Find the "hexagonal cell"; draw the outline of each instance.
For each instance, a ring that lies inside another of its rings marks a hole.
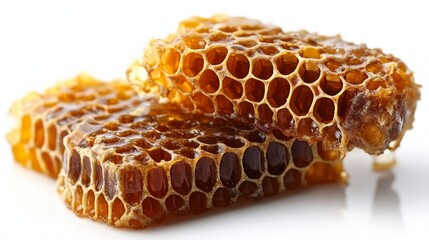
[[[298,128],[298,137],[301,137],[313,140],[316,139],[319,134],[319,127],[318,123],[317,123],[310,118],[303,118],[299,120],[297,130]]]
[[[170,161],[171,159],[171,154],[167,152],[161,148],[154,148],[147,151],[150,156],[155,162],[166,161]]]
[[[180,210],[184,205],[184,201],[180,196],[173,194],[169,195],[165,201],[165,204],[169,212],[174,213],[176,214],[180,212]]]
[[[246,132],[244,136],[248,141],[258,143],[263,143],[265,141],[266,137],[266,134],[265,136],[264,132],[257,130],[253,130],[255,131]]]
[[[264,125],[265,124],[269,124],[273,122],[273,112],[270,107],[266,104],[262,104],[258,106],[258,108],[259,122]]]
[[[188,93],[192,92],[195,88],[184,76],[180,75],[171,79],[173,80],[173,81],[176,85],[178,89],[184,93]]]
[[[332,72],[337,73],[344,71],[345,68],[343,67],[342,63],[334,59],[329,59],[324,63],[327,68]]]
[[[231,204],[231,192],[229,189],[225,188],[218,188],[215,192],[213,196],[212,202],[214,207],[225,207]]]
[[[237,27],[233,26],[224,26],[220,28],[219,29],[219,30],[227,33],[232,33],[237,31],[238,30]]]
[[[113,199],[114,195],[115,197],[117,186],[117,182],[116,175],[112,172],[107,169],[105,169],[104,172],[104,191],[109,200]]]
[[[287,171],[283,178],[283,180],[284,186],[286,190],[292,190],[298,188],[301,184],[301,172],[295,169],[291,169]]]
[[[214,112],[214,107],[213,103],[211,99],[205,95],[201,93],[197,92],[192,98],[194,102],[199,110],[206,113],[210,113]]]
[[[324,135],[323,144],[324,148],[334,149],[340,147],[343,135],[341,131],[337,126],[338,125],[334,124],[333,125],[325,127],[323,130],[323,137]]]
[[[205,192],[210,192],[214,186],[216,182],[217,178],[217,170],[216,165],[213,159],[207,157],[203,157],[198,160],[198,161],[195,168],[195,183],[197,187]]]
[[[237,44],[247,48],[250,48],[257,45],[258,43],[252,40],[248,39],[249,40],[240,40],[235,42],[235,44]]]
[[[181,57],[181,55],[177,50],[169,48],[170,49],[167,49],[161,57],[161,61],[160,64],[163,71],[168,74],[174,74],[177,70],[179,66]]]
[[[227,98],[223,95],[218,95],[215,97],[215,101],[217,108],[217,110],[219,113],[228,115],[233,113],[234,111],[232,102]]]
[[[261,178],[264,167],[264,156],[262,151],[259,147],[255,146],[253,146],[246,149],[243,156],[242,163],[244,171],[246,174],[250,179],[256,179]]]
[[[286,79],[282,78],[276,78],[272,80],[271,80],[269,84],[267,95],[267,99],[269,103],[272,107],[279,107],[285,104],[289,95],[290,89],[290,85],[288,81]]]
[[[341,91],[343,87],[343,83],[340,77],[335,75],[327,75],[323,77],[322,77],[319,83],[320,88],[327,94],[331,96],[333,96],[337,94]]]
[[[316,81],[319,77],[321,72],[319,68],[315,63],[311,62],[305,62],[305,63],[301,65],[299,70],[299,74],[302,80],[307,83],[312,83]]]
[[[276,47],[272,46],[265,45],[267,46],[262,46],[257,49],[258,52],[262,54],[269,55],[267,56],[272,56],[276,55],[279,51]]]
[[[168,181],[167,176],[165,170],[161,167],[153,167],[148,171],[147,176],[147,182],[148,186],[147,187],[149,191],[153,196],[157,198],[161,198],[164,197],[168,190]]]
[[[122,171],[121,178],[121,182],[123,186],[124,196],[124,200],[131,205],[136,204],[140,202],[143,190],[143,181],[142,176],[139,170],[135,169],[131,169],[123,172]]]
[[[317,150],[318,154],[323,160],[330,161],[334,161],[339,159],[340,157],[340,152],[335,150],[324,150],[322,142],[318,142],[317,145]]]
[[[191,49],[204,49],[206,45],[206,43],[204,39],[202,37],[194,35],[188,35],[190,36],[185,36],[183,39],[186,45]]]
[[[382,72],[383,68],[381,64],[378,62],[374,62],[372,63],[371,63],[366,66],[366,70],[372,73],[377,74],[381,72]]]
[[[81,174],[82,168],[81,161],[81,157],[79,153],[75,150],[73,150],[71,155],[70,156],[69,160],[68,175],[67,175],[72,182],[73,183],[75,183],[77,181]]]
[[[238,104],[238,113],[240,116],[244,116],[248,118],[254,118],[254,108],[252,104],[248,102],[244,101]]]
[[[35,128],[34,141],[37,148],[41,148],[44,142],[45,137],[44,134],[44,128],[43,121],[40,119],[38,119],[35,124]]]
[[[259,58],[252,61],[252,74],[257,78],[265,80],[270,78],[273,74],[273,66],[270,60],[268,59],[263,58]]]
[[[288,75],[295,71],[299,62],[298,58],[292,53],[290,52],[285,52],[280,56],[276,58],[276,65],[277,69],[280,73],[284,75]]]
[[[239,189],[240,193],[244,196],[242,197],[247,197],[251,195],[256,191],[257,187],[256,183],[249,181],[243,181],[240,186]]]
[[[318,48],[310,47],[304,47],[300,52],[301,57],[306,58],[314,58],[318,59],[321,58],[320,54],[320,50]]]
[[[249,72],[250,65],[249,61],[247,57],[241,54],[237,54],[234,53],[230,54],[227,60],[227,68],[230,73],[235,77],[241,79],[247,76]]]
[[[283,108],[277,111],[277,121],[276,125],[280,127],[283,130],[293,130],[295,126],[295,122],[293,117],[289,110],[287,108]]]
[[[115,222],[119,221],[124,214],[125,212],[125,207],[121,200],[117,198],[113,201],[112,208],[112,218],[114,222]]]
[[[245,90],[246,98],[250,100],[255,102],[259,102],[264,98],[265,90],[265,85],[262,81],[251,78],[252,79],[248,79],[245,83]]]
[[[224,153],[221,159],[220,167],[219,171],[220,173],[220,177],[222,184],[226,187],[231,188],[235,187],[241,178],[241,165],[238,157],[236,153],[231,152],[228,152]]]
[[[335,108],[334,103],[331,99],[327,98],[319,98],[316,102],[314,107],[313,114],[317,121],[325,123],[329,123],[333,119],[335,112]]]
[[[199,86],[207,93],[212,93],[216,92],[219,88],[220,85],[218,76],[217,75],[215,72],[209,69],[205,70],[204,70],[199,79]]]
[[[183,161],[179,161],[179,162],[174,163],[170,169],[170,175],[172,188],[178,193],[183,195],[187,195],[191,190],[192,184],[192,170],[190,166],[190,165]]]
[[[291,97],[290,103],[290,107],[293,112],[297,115],[299,116],[303,116],[307,114],[312,104],[313,100],[313,93],[309,87],[304,85],[301,85],[294,90]]]
[[[368,79],[366,82],[366,88],[371,91],[376,90],[379,88],[387,88],[388,86],[387,82],[381,79]]]
[[[228,51],[225,47],[219,46],[215,46],[217,47],[212,47],[211,49],[207,51],[206,56],[209,63],[213,65],[217,65],[222,63],[225,59],[228,53]]]
[[[307,142],[303,141],[295,140],[293,144],[291,149],[293,161],[295,166],[300,168],[307,167],[313,160],[313,153],[311,147]]]
[[[185,74],[190,77],[193,77],[199,74],[202,69],[204,65],[204,60],[202,56],[200,54],[191,52],[192,53],[187,54],[183,59],[182,68]]]
[[[161,205],[158,200],[155,199],[150,197],[146,197],[142,202],[142,206],[143,214],[148,217],[156,219],[157,218],[162,214],[162,209]]]
[[[277,142],[272,141],[268,146],[266,154],[267,164],[267,168],[269,173],[274,175],[278,175],[282,174],[286,167],[289,161],[289,156],[287,148],[282,144]]]
[[[342,118],[345,116],[349,109],[351,105],[352,101],[356,94],[355,91],[357,90],[350,88],[348,88],[342,93],[338,100],[337,113],[340,118]]]
[[[205,194],[197,191],[191,193],[189,199],[189,207],[192,213],[197,214],[199,214],[205,211],[207,207],[207,198]]]
[[[264,195],[264,197],[271,197],[277,194],[279,190],[279,186],[278,182],[276,178],[268,177],[268,176],[264,178],[262,182],[262,186]]]
[[[242,84],[238,81],[228,77],[225,77],[222,82],[222,87],[224,94],[228,97],[232,99],[236,99],[241,98],[243,92],[243,88]]]
[[[358,70],[350,70],[350,71],[346,73],[346,75],[345,80],[350,83],[353,84],[360,84],[366,80],[368,76],[363,72]]]

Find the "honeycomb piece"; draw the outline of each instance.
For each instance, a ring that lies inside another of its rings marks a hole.
[[[12,151],[16,161],[23,165],[53,177],[57,177],[60,170],[64,151],[63,138],[80,122],[84,119],[91,117],[104,117],[109,118],[121,113],[127,113],[138,112],[139,108],[150,102],[148,99],[139,98],[131,87],[124,81],[115,81],[108,83],[96,80],[86,74],[82,74],[74,79],[63,82],[54,87],[49,89],[44,94],[32,93],[29,94],[21,100],[15,103],[11,111],[16,118],[18,123],[16,127],[7,136],[8,140],[12,147]]]
[[[275,195],[280,192],[294,189],[311,184],[326,182],[338,182],[343,180],[344,174],[339,152],[323,150],[321,143],[310,145],[306,142],[284,136],[278,129],[268,132],[264,132],[249,124],[232,119],[216,118],[199,115],[184,114],[177,108],[166,109],[163,105],[153,104],[147,114],[136,116],[122,113],[109,119],[85,119],[64,139],[65,149],[63,168],[58,179],[58,189],[65,200],[67,206],[78,215],[106,222],[110,225],[117,227],[144,228],[151,224],[160,222],[168,216],[193,213],[198,214],[215,207],[226,207],[236,202],[239,198],[250,199],[258,199]]]
[[[398,146],[406,130],[411,128],[419,92],[418,85],[414,82],[413,75],[403,62],[391,55],[384,54],[380,49],[370,49],[365,46],[343,41],[339,36],[327,37],[303,31],[293,32],[283,32],[281,28],[255,20],[237,17],[215,16],[211,18],[194,17],[180,22],[177,33],[170,35],[165,39],[152,40],[145,51],[142,59],[133,63],[127,71],[128,79],[139,92],[159,94],[173,102],[179,103],[188,112],[204,113],[214,116],[227,116],[251,121],[264,131],[274,127],[279,128],[284,134],[312,144],[322,140],[325,150],[340,150],[343,157],[347,149],[358,147],[371,154],[380,154],[387,148],[393,150]]]

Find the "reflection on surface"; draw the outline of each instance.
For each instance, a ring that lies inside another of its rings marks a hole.
[[[400,209],[400,201],[399,197],[397,193],[392,187],[395,179],[395,175],[390,171],[381,172],[379,177],[377,181],[376,190],[373,203],[371,219],[372,223],[376,223],[377,227],[394,228],[402,228],[403,224]]]

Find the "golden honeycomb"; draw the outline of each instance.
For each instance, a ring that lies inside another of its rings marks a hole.
[[[312,145],[284,135],[277,128],[264,133],[253,125],[231,119],[209,117],[202,115],[183,114],[178,107],[168,107],[162,105],[152,105],[147,114],[137,116],[124,114],[108,119],[101,118],[84,120],[65,139],[64,165],[58,180],[58,189],[68,206],[78,215],[105,222],[116,227],[144,228],[153,223],[158,223],[170,216],[189,214],[199,214],[212,208],[229,206],[239,199],[258,199],[275,195],[280,192],[291,190],[307,185],[324,182],[342,182],[344,177],[339,151],[323,151],[321,141]]]
[[[388,148],[392,150],[398,146],[406,130],[411,128],[417,101],[419,97],[419,90],[411,72],[401,60],[391,55],[385,54],[379,49],[374,49],[344,41],[338,36],[328,37],[302,31],[292,32],[284,32],[281,28],[252,19],[217,15],[211,18],[194,17],[181,22],[177,32],[164,39],[152,40],[145,51],[142,59],[134,62],[127,71],[128,79],[140,93],[153,93],[181,105],[184,110],[191,113],[203,113],[213,116],[226,116],[250,121],[264,131],[275,127],[280,129],[284,134],[312,144],[321,140],[325,150],[340,150],[342,157],[347,150],[356,147],[360,148],[371,154],[379,154]]]
[[[18,123],[16,127],[8,134],[7,138],[12,147],[12,152],[17,162],[25,166],[48,175],[55,178],[57,177],[60,170],[64,151],[63,138],[69,134],[76,124],[89,117],[104,116],[112,117],[116,114],[127,112],[128,113],[136,112],[141,107],[149,102],[149,100],[136,96],[136,94],[126,81],[117,80],[110,83],[99,81],[86,74],[82,74],[74,79],[63,82],[54,87],[47,90],[43,94],[35,93],[30,93],[21,100],[16,102],[11,110]]]

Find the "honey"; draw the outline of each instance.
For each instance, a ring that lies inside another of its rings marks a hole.
[[[399,143],[406,130],[411,128],[416,102],[419,98],[418,86],[414,81],[412,73],[401,60],[391,55],[385,54],[379,49],[374,49],[344,41],[338,36],[330,37],[309,33],[305,31],[287,32],[276,26],[247,18],[217,15],[210,18],[192,17],[181,22],[177,31],[166,39],[158,39],[152,40],[146,50],[142,59],[133,63],[127,71],[128,79],[140,93],[152,92],[167,98],[183,107],[184,111],[219,116],[235,117],[253,123],[261,129],[279,128],[284,134],[312,144],[322,140],[325,150],[339,150],[343,157],[348,149],[358,147],[370,154],[380,154],[387,149],[393,150]],[[331,128],[335,128],[339,131],[338,138],[333,139],[329,136]],[[174,79],[187,79],[178,82]]]

